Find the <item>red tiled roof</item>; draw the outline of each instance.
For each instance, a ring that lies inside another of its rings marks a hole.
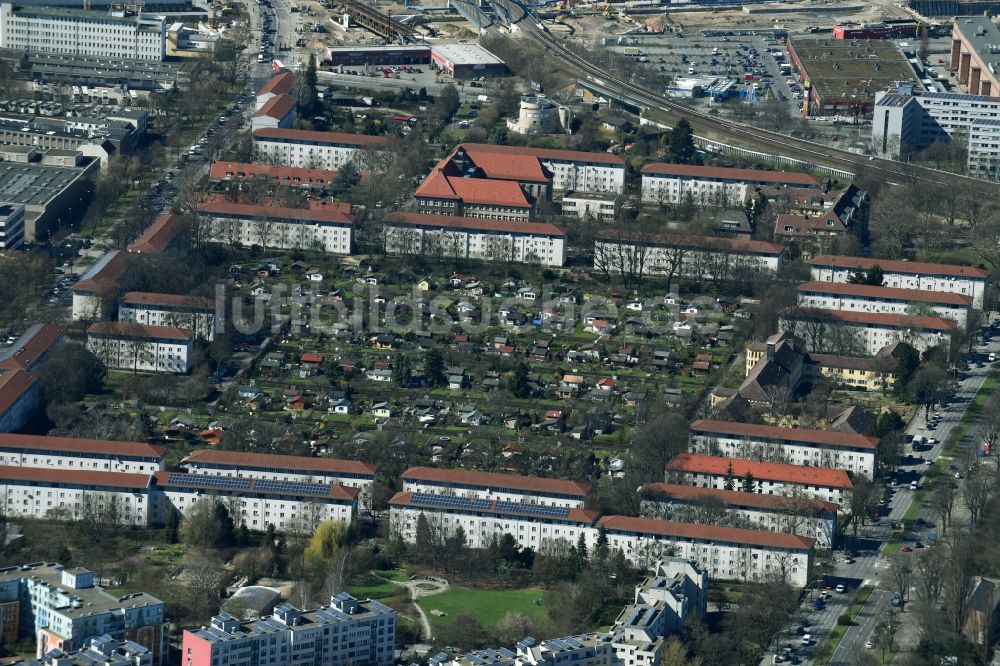
[[[666,483],[655,483],[644,486],[641,491],[643,495],[653,499],[659,497],[675,499],[684,502],[698,502],[710,499],[717,499],[729,506],[738,506],[780,511],[793,509],[797,511],[802,510],[833,514],[838,512],[838,504],[805,497],[790,497],[743,492]]]
[[[0,368],[32,370],[38,361],[50,351],[64,337],[64,329],[50,324],[41,324],[28,339],[19,348],[8,350],[0,362]]]
[[[834,310],[824,310],[812,308],[792,307],[785,310],[785,315],[799,316],[803,318],[834,320],[847,323],[869,324],[897,328],[915,328],[942,331],[954,331],[957,327],[957,323],[952,320],[931,316],[878,313],[858,311]]]
[[[135,323],[117,322],[97,322],[88,327],[87,332],[88,336],[92,334],[149,338],[188,340],[192,338],[192,332],[187,330],[173,327],[148,325]]]
[[[657,163],[650,163],[642,167],[642,174],[648,174],[683,176],[722,179],[754,183],[771,183],[815,187],[820,181],[816,178],[806,173],[717,167],[681,164]]]
[[[596,511],[578,508],[569,508],[565,519],[571,522],[582,523],[592,526],[598,515]],[[413,493],[404,491],[395,493],[388,503],[393,506],[405,506],[413,504]],[[535,518],[560,519],[562,518],[539,512],[538,516],[532,516],[528,511],[532,504],[521,504],[516,515],[525,518]],[[476,508],[477,512],[485,512],[505,514],[511,513],[498,507],[494,500],[486,509]],[[439,509],[449,509],[435,504],[432,508]]]
[[[513,181],[495,180],[476,178],[448,177],[440,170],[435,168],[416,190],[414,196],[418,198],[428,198],[461,200],[466,203],[527,208],[531,206],[519,184]]]
[[[852,270],[868,270],[877,265],[886,273],[896,273],[951,276],[981,279],[986,279],[991,273],[985,269],[968,266],[922,262],[915,262],[837,255],[821,255],[812,259],[811,264],[815,266],[844,268]]]
[[[438,167],[450,171],[449,175],[461,176],[453,160],[459,152],[464,150],[465,154],[483,173],[487,179],[508,180],[514,180],[520,182],[528,182],[547,183],[549,178],[537,156],[533,155],[522,155],[506,152],[500,153],[489,150],[479,150],[479,146],[475,144],[463,144],[456,147],[449,156],[445,158],[439,163]]]
[[[683,539],[694,539],[712,542],[722,542],[783,549],[811,549],[816,540],[784,533],[715,526],[622,516],[605,516],[598,521],[598,527],[602,527],[609,531],[616,531],[658,535]]]
[[[189,489],[193,492],[198,489],[192,487],[198,478],[203,478],[203,475],[165,472],[156,472],[154,474],[157,486],[170,487],[172,479],[176,477],[185,480],[184,488]],[[339,500],[352,501],[360,494],[360,489],[334,484],[330,484],[328,497]],[[244,492],[249,494],[282,495],[287,493],[266,488],[258,487],[258,483],[265,479],[250,479],[250,488],[246,490],[240,490],[232,491],[237,493]]]
[[[689,427],[692,432],[703,433],[712,433],[781,440],[792,442],[800,442],[835,447],[839,446],[861,448],[874,450],[877,444],[877,439],[867,436],[812,429],[794,428],[713,420],[700,420],[692,422]]]
[[[18,466],[0,466],[0,479],[7,481],[28,481],[46,484],[68,484],[119,488],[142,489],[149,487],[152,476],[147,474],[41,468],[34,468]]]
[[[812,217],[790,214],[779,214],[775,222],[774,231],[776,237],[785,236],[808,236],[828,234],[838,234],[847,233],[848,229],[832,209],[821,215]],[[832,221],[832,225],[826,223]]]
[[[725,476],[731,464],[734,476],[739,479],[745,476],[748,471],[758,480],[763,480],[846,489],[851,489],[853,485],[846,471],[831,468],[804,466],[773,462],[760,462],[741,459],[690,453],[681,453],[668,463],[666,470],[714,476]]]
[[[319,354],[306,352],[302,354],[299,359],[301,363],[309,363],[318,364],[323,362],[323,356]]]
[[[139,305],[155,305],[169,307],[182,307],[214,312],[216,303],[213,299],[203,297],[145,292],[129,292],[121,297],[121,303]]]
[[[590,163],[599,163],[624,167],[626,161],[624,156],[598,152],[592,152],[558,149],[523,147],[488,144],[476,144],[464,143],[459,146],[468,152],[483,153],[497,153],[509,156],[529,156],[544,160],[585,162]]]
[[[186,222],[182,217],[172,214],[164,214],[157,217],[144,233],[135,240],[128,248],[129,252],[138,253],[159,253],[166,249],[186,227]]]
[[[355,134],[278,128],[262,128],[254,131],[254,138],[299,141],[306,143],[346,145],[368,147],[384,147],[392,144],[388,137]]]
[[[476,471],[422,467],[411,467],[402,474],[403,481],[424,481],[497,488],[532,492],[533,491],[555,493],[583,498],[590,491],[590,484],[581,482],[559,479],[544,478],[512,474],[494,473]]]
[[[674,247],[686,247],[694,249],[745,252],[757,254],[780,255],[784,250],[784,246],[777,243],[712,236],[704,236],[684,234],[631,234],[618,229],[606,229],[598,232],[598,238],[612,242],[620,240],[626,244],[644,243]]]
[[[211,198],[198,206],[199,211],[211,214],[232,215],[250,219],[261,218],[268,218],[294,220],[306,220],[320,222],[347,224],[353,224],[353,216],[346,213],[339,207],[333,206],[323,207],[295,208],[273,205],[232,203],[219,198]]]
[[[0,434],[0,449],[28,449],[52,451],[61,451],[69,453],[89,453],[113,456],[128,456],[152,458],[162,458],[165,452],[165,447],[138,442],[58,437],[12,434]]]
[[[113,287],[126,269],[128,256],[125,252],[116,251],[102,268],[87,279],[82,279],[74,284],[72,288],[72,292],[98,292]]]
[[[295,75],[291,72],[285,71],[270,78],[259,90],[257,94],[259,96],[270,93],[274,95],[289,94],[295,89],[296,81]]]
[[[4,415],[12,406],[16,404],[29,389],[39,380],[38,376],[21,369],[17,368],[0,371],[0,416]]]
[[[268,117],[280,120],[285,118],[296,108],[297,102],[292,96],[286,94],[282,94],[269,98],[260,109],[253,114],[254,117]]]
[[[963,306],[971,306],[974,300],[972,296],[948,292],[938,292],[921,290],[884,287],[839,282],[809,281],[799,285],[798,290],[802,292],[825,293],[841,295],[867,297],[885,300],[912,301]]]
[[[507,221],[408,212],[397,212],[389,216],[390,221],[415,226],[445,227],[477,230],[565,237],[567,232],[567,228],[552,224],[539,222]]]
[[[272,469],[284,469],[308,472],[346,473],[373,477],[376,472],[376,466],[358,461],[317,457],[262,454],[208,449],[193,452],[181,460],[181,464],[192,463],[199,463],[225,465],[232,465],[237,468],[247,468],[258,467]]]
[[[305,186],[316,185],[326,185],[337,178],[338,172],[332,170],[262,164],[227,162],[213,162],[210,171],[210,179],[215,180],[244,180],[257,176],[269,178],[288,184]]]

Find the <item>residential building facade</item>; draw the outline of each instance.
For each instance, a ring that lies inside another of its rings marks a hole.
[[[506,180],[491,180],[462,177],[450,177],[440,170],[435,168],[414,192],[418,213],[514,221],[529,221],[533,219],[535,211],[534,203],[517,182]]]
[[[245,247],[259,246],[265,249],[304,250],[346,255],[351,253],[354,230],[354,220],[348,204],[314,204],[307,208],[290,208],[281,206],[231,203],[217,198],[199,205],[198,211],[211,220],[206,230],[208,239],[212,242]]]
[[[884,273],[884,287],[959,294],[972,296],[974,309],[982,309],[985,286],[990,276],[990,271],[970,266],[878,259],[840,255],[820,255],[811,260],[811,277],[813,281],[846,283],[853,274],[870,270],[877,265]]]
[[[16,434],[0,434],[0,466],[67,470],[113,472],[132,474],[148,474],[165,469],[165,448],[144,443]]]
[[[642,167],[642,199],[643,203],[676,204],[690,201],[699,206],[716,205],[720,207],[738,208],[742,206],[749,192],[758,187],[816,188],[820,183],[815,177],[803,173],[754,170],[678,164],[652,163]]]
[[[344,592],[331,597],[330,605],[311,610],[299,610],[288,604],[280,605],[270,616],[243,623],[224,611],[213,617],[209,626],[194,631],[184,630],[181,648],[181,666],[256,666],[269,663],[280,664],[312,664],[316,666],[389,666],[393,665],[396,630],[396,611],[372,599],[361,601]]]
[[[875,355],[884,347],[900,342],[907,343],[921,353],[931,348],[950,343],[951,335],[959,328],[953,320],[923,315],[884,314],[867,312],[794,307],[784,310],[779,320],[780,329],[805,338],[808,348],[823,351],[847,350],[852,353]]]
[[[666,481],[720,490],[728,489],[727,485],[739,489],[749,473],[754,483],[753,491],[760,494],[793,497],[809,497],[844,507],[849,500],[853,485],[846,471],[817,467],[810,467],[774,462],[762,462],[692,453],[680,453],[668,464]]]
[[[370,507],[371,489],[376,473],[376,467],[363,462],[322,457],[291,456],[250,453],[212,449],[207,449],[193,452],[181,460],[180,466],[190,474],[261,479],[279,481],[333,484],[358,489],[363,506]]]
[[[403,212],[392,214],[386,222],[386,251],[390,253],[463,258],[553,266],[563,266],[566,259],[566,229],[552,224],[520,221],[508,221],[488,220],[464,217]]]
[[[874,480],[875,455],[877,440],[871,437],[804,428],[795,428],[712,420],[696,420],[689,425],[690,441],[689,450],[694,453],[762,461],[770,461],[809,466],[842,469],[853,475],[862,475]]]
[[[23,204],[0,203],[0,251],[12,251],[21,247],[24,242],[25,208]]]
[[[191,331],[173,327],[115,322],[96,322],[87,329],[87,348],[101,360],[107,368],[126,370],[183,374],[190,372],[193,366],[193,336]]]
[[[461,498],[486,500],[569,508],[583,508],[585,499],[590,490],[590,484],[582,482],[559,479],[552,479],[521,475],[426,467],[411,467],[402,474],[403,492],[453,496]]]
[[[721,580],[761,581],[776,580],[783,581],[797,587],[804,587],[810,579],[815,541],[811,538],[773,532],[703,525],[621,516],[605,516],[599,520],[597,526],[605,530],[610,549],[621,549],[628,561],[641,567],[657,560],[670,551],[674,556],[692,560],[704,568],[712,579]]]
[[[947,292],[937,292],[836,282],[811,281],[799,285],[797,302],[800,307],[822,309],[894,314],[927,314],[954,321],[964,329],[974,298],[970,295]]]
[[[817,548],[832,549],[836,537],[838,508],[836,504],[804,497],[787,497],[666,483],[645,485],[641,490],[641,516],[661,520],[718,525],[792,534],[815,539]]]
[[[710,236],[648,234],[615,229],[600,230],[594,246],[594,269],[603,272],[653,276],[664,275],[721,281],[748,279],[758,273],[776,273],[782,265],[783,246],[775,243]]]
[[[209,298],[145,292],[128,292],[119,299],[118,318],[119,322],[172,327],[190,331],[197,338],[211,341],[214,337],[215,301]]]
[[[260,161],[284,166],[317,168],[336,171],[354,159],[359,151],[387,149],[392,142],[386,137],[280,128],[262,128],[253,132],[253,142],[255,151]]]

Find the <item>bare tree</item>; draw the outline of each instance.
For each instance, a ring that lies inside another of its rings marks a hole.
[[[936,484],[929,498],[929,505],[938,518],[942,532],[946,531],[950,522],[957,495],[957,487],[949,478],[942,478]]]
[[[992,496],[995,485],[995,479],[980,466],[975,466],[968,475],[965,482],[962,495],[963,504],[969,513],[970,519],[970,529],[974,528],[979,521],[986,506]]]
[[[906,553],[897,553],[890,562],[887,573],[895,591],[900,595],[900,608],[902,609],[909,597],[909,591],[911,586],[914,570],[911,557]]]
[[[969,597],[973,586],[972,572],[973,566],[973,545],[970,537],[953,531],[945,541],[935,548],[947,548],[947,558],[944,573],[943,600],[945,613],[951,625],[952,630],[956,635],[962,630],[966,616]]]

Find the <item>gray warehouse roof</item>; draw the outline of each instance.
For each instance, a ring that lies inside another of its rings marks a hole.
[[[85,170],[77,168],[60,167],[32,164],[0,162],[0,201],[37,206],[44,206],[61,192],[79,178],[85,176]]]
[[[954,26],[977,53],[980,59],[996,74],[1000,74],[1000,32],[989,17],[981,16],[964,16],[955,18]]]

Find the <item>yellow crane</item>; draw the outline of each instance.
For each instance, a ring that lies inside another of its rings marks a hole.
[[[610,18],[612,11],[612,6],[609,0],[604,5],[602,14],[604,18]]]

